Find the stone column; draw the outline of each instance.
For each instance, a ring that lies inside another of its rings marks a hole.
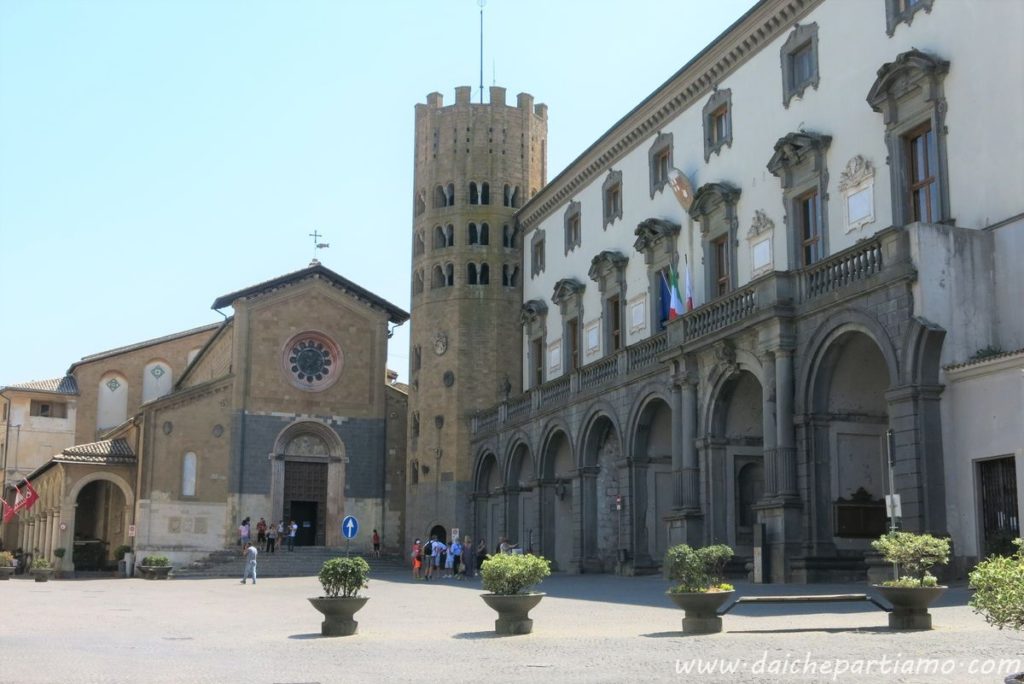
[[[700,511],[701,507],[699,485],[699,464],[696,443],[697,437],[697,388],[696,379],[693,374],[687,374],[687,380],[682,386],[682,436],[683,440],[682,457],[683,472],[682,505],[685,510]]]
[[[793,411],[794,385],[793,354],[791,350],[778,348],[775,352],[776,415],[777,451],[777,476],[778,494],[787,497],[794,497],[798,495],[797,487],[796,456]]]
[[[684,417],[682,391],[680,383],[674,378],[670,384],[671,408],[672,412],[671,433],[672,464],[673,480],[673,508],[679,509],[683,508],[684,495],[683,474],[684,426],[683,428]]]
[[[776,355],[772,352],[766,352],[760,356],[764,377],[762,389],[762,426],[763,436],[762,443],[763,447],[764,499],[771,499],[778,495],[779,487],[777,447],[777,394],[776,371]]]

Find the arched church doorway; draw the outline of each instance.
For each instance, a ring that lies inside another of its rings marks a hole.
[[[439,541],[444,543],[448,543],[447,532],[446,528],[441,525],[434,525],[430,531],[429,538],[435,538]]]
[[[289,461],[285,462],[284,493],[284,520],[294,520],[298,526],[295,544],[299,546],[317,546],[326,544],[327,486],[327,462]]]
[[[76,570],[106,570],[116,566],[115,552],[117,547],[126,542],[127,504],[124,494],[114,482],[100,479],[85,484],[78,493],[75,502],[75,511],[72,562]]]

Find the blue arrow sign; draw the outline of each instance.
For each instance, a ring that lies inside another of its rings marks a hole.
[[[341,527],[343,536],[347,539],[352,539],[358,534],[359,524],[357,520],[354,516],[348,515],[343,519]]]

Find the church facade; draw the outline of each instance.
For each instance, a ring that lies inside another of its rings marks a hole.
[[[379,529],[386,549],[398,549],[404,520],[404,457],[407,398],[403,388],[387,381],[386,356],[391,327],[405,323],[409,314],[315,262],[310,267],[218,298],[212,308],[233,308],[223,323],[85,358],[68,369],[77,386],[75,443],[48,457],[27,476],[41,496],[38,503],[4,528],[5,545],[48,556],[57,548],[74,549],[71,567],[96,567],[108,563],[117,545],[128,544],[141,554],[160,551],[181,564],[236,543],[238,526],[242,518],[297,521],[299,545],[340,545],[340,521],[346,515],[355,515],[366,530]]]

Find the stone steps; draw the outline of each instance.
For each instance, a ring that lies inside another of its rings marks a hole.
[[[257,573],[259,577],[286,577],[315,576],[325,561],[345,554],[345,548],[317,547],[296,547],[293,552],[279,550],[274,553],[259,552],[257,563]],[[225,577],[241,577],[244,567],[244,562],[240,550],[231,549],[213,552],[205,559],[194,563],[187,567],[175,568],[172,573],[172,577],[181,578]],[[397,571],[407,569],[402,559],[397,556],[385,556],[378,560],[364,557],[371,566],[371,572]]]

